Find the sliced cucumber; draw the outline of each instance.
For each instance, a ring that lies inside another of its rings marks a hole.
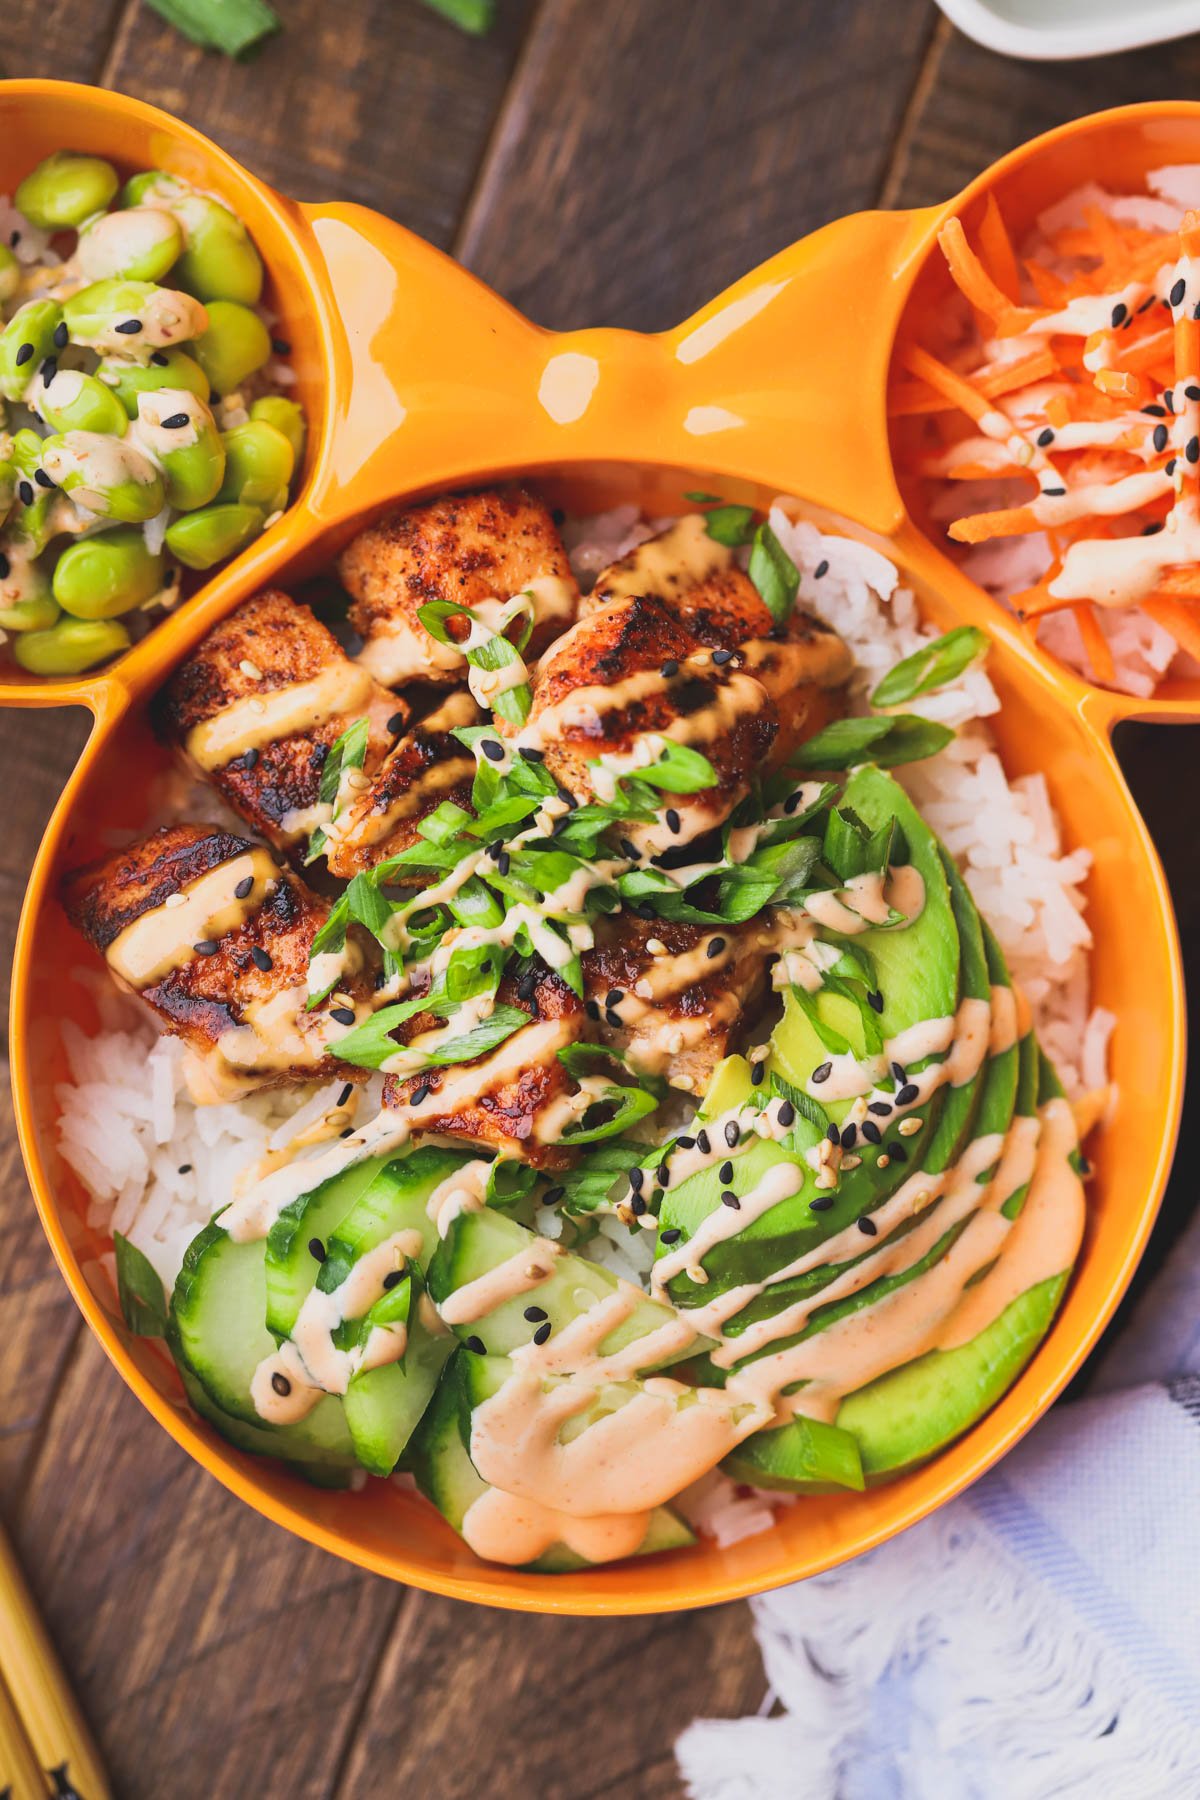
[[[364,1192],[389,1168],[389,1158],[376,1157],[355,1165],[284,1207],[271,1229],[266,1244],[266,1321],[269,1329],[281,1339],[291,1334],[302,1303],[315,1282],[321,1264],[311,1245],[323,1252],[326,1240]]]
[[[420,1301],[424,1290],[419,1273],[412,1268],[403,1280],[382,1295],[359,1324],[358,1343],[366,1350],[375,1331],[405,1330],[406,1342],[403,1356],[373,1368],[364,1368],[350,1380],[344,1399],[346,1420],[358,1459],[370,1473],[385,1477],[393,1472],[433,1395],[443,1366],[456,1346],[454,1337],[445,1330],[431,1331],[422,1320]]]
[[[823,1422],[798,1416],[783,1426],[754,1433],[725,1458],[721,1467],[734,1480],[769,1489],[801,1493],[819,1493],[847,1489],[861,1491],[865,1484],[858,1442],[850,1432]]]
[[[505,1356],[549,1326],[552,1334],[561,1331],[591,1305],[610,1298],[620,1285],[615,1275],[570,1253],[550,1254],[529,1229],[490,1208],[458,1215],[435,1253],[428,1269],[429,1292],[440,1307],[451,1294],[515,1258],[526,1257],[526,1267],[545,1267],[546,1279],[522,1285],[522,1291],[488,1310],[485,1316],[452,1326],[460,1340],[477,1339],[491,1356]],[[638,1300],[626,1319],[603,1338],[598,1354],[610,1355],[674,1322],[673,1309],[647,1297]],[[665,1354],[652,1355],[644,1366],[658,1369],[706,1347],[710,1340],[695,1338]]]

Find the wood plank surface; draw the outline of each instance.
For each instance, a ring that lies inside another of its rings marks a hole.
[[[343,196],[381,207],[459,254],[532,315],[548,324],[668,325],[792,238],[846,209],[939,198],[1016,140],[1076,111],[1193,86],[1200,67],[1197,41],[1100,63],[1016,68],[965,43],[924,0],[745,0],[503,0],[495,36],[468,40],[412,0],[290,0],[285,35],[238,68],[190,50],[137,1],[10,0],[0,38],[3,72],[99,80],[181,112],[282,188],[301,197]],[[0,1224],[9,1250],[0,1269],[0,1502],[124,1798],[419,1795],[434,1800],[535,1791],[554,1800],[677,1795],[672,1735],[696,1714],[735,1715],[758,1705],[764,1685],[746,1606],[653,1620],[581,1621],[510,1616],[402,1590],[309,1549],[261,1520],[199,1471],[150,1420],[81,1328],[35,1222],[7,1114],[0,1121]],[[0,714],[7,852],[0,862],[0,963],[6,981],[20,892],[46,815],[84,734],[78,717]],[[1170,800],[1179,734],[1130,731],[1126,759],[1183,894],[1200,894],[1194,834],[1182,832]],[[1195,969],[1200,926],[1194,899],[1184,929]]]

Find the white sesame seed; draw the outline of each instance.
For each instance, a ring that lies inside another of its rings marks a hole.
[[[923,1121],[918,1117],[913,1116],[900,1120],[898,1128],[900,1134],[907,1137],[913,1135],[921,1129]]]
[[[261,681],[263,677],[263,672],[254,662],[248,659],[243,659],[239,664],[239,671],[250,680]]]
[[[841,1160],[841,1166],[843,1170],[851,1170],[861,1165],[862,1158],[857,1155],[853,1154],[846,1154]]]
[[[709,1282],[709,1277],[706,1271],[702,1267],[698,1266],[688,1266],[687,1273],[690,1280],[697,1285],[705,1285]]]
[[[667,954],[667,947],[661,939],[654,937],[648,940],[646,947],[650,954],[656,956]],[[649,983],[643,983],[639,985],[647,989],[646,997],[649,997]],[[639,992],[639,987],[635,986],[635,992]]]

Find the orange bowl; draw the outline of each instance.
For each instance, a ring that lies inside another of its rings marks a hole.
[[[669,1610],[728,1600],[818,1572],[882,1542],[961,1490],[1013,1445],[1065,1386],[1111,1315],[1144,1247],[1168,1173],[1181,1104],[1184,1052],[1182,984],[1174,919],[1162,871],[1111,750],[1111,727],[1125,717],[1200,717],[1200,691],[1183,684],[1157,700],[1137,703],[1089,686],[1028,643],[1009,616],[940,554],[907,508],[893,471],[885,413],[887,369],[900,331],[914,331],[939,294],[935,233],[944,216],[997,190],[1018,218],[1085,172],[1134,185],[1149,166],[1200,155],[1200,105],[1144,105],[1080,121],[1018,150],[944,208],[843,219],[781,253],[675,330],[654,338],[610,330],[555,335],[534,326],[446,258],[390,221],[352,206],[301,207],[274,194],[195,132],[140,102],[82,87],[35,81],[0,83],[6,146],[22,146],[10,182],[49,149],[68,144],[129,166],[164,166],[226,196],[250,225],[267,262],[314,429],[306,484],[284,520],[112,667],[74,682],[0,682],[0,703],[86,705],[94,730],[50,822],[30,879],[14,960],[11,1040],[14,1097],[23,1153],[42,1222],[71,1291],[116,1368],[155,1417],[198,1462],[267,1517],[372,1571],[461,1598],[527,1610],[606,1614]],[[995,728],[1010,772],[1045,771],[1070,844],[1088,844],[1095,860],[1088,888],[1095,998],[1119,1017],[1112,1048],[1117,1108],[1098,1145],[1085,1242],[1061,1314],[1030,1366],[991,1413],[931,1464],[860,1496],[811,1498],[788,1510],[774,1530],[723,1550],[712,1545],[554,1578],[481,1564],[422,1501],[385,1482],[358,1494],[328,1493],[235,1451],[188,1411],[173,1366],[159,1344],[128,1335],[99,1259],[108,1243],[87,1227],[84,1191],[57,1153],[55,1084],[66,1074],[61,1027],[66,1017],[96,1027],[86,990],[62,976],[82,955],[55,898],[61,871],[146,820],[149,784],[165,758],[146,726],[145,704],[164,675],[216,620],[263,583],[306,577],[385,502],[518,471],[535,472],[559,502],[584,511],[630,499],[665,512],[698,485],[758,504],[788,492],[806,515],[872,542],[894,560],[937,624],[978,623],[994,638],[993,673],[1005,704]]]

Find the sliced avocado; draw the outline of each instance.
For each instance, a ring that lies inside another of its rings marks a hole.
[[[507,1373],[509,1365],[496,1359],[479,1358],[461,1349],[445,1366],[433,1399],[411,1441],[405,1461],[422,1491],[460,1535],[467,1509],[490,1489],[469,1458],[470,1416],[481,1383],[491,1392],[498,1385],[497,1372],[484,1369],[481,1364],[499,1362],[499,1380]],[[670,1507],[658,1507],[651,1513],[646,1533],[637,1555],[695,1544],[695,1534]],[[538,1573],[562,1573],[592,1565],[561,1542],[550,1547],[527,1567]]]
[[[929,1458],[976,1422],[1005,1392],[1029,1360],[1051,1324],[1070,1271],[1048,1279],[1013,1300],[996,1321],[972,1341],[949,1351],[934,1351],[882,1377],[844,1400],[836,1424],[857,1438],[867,1481],[894,1474]]]
[[[858,1442],[852,1433],[823,1422],[798,1416],[784,1426],[757,1432],[742,1442],[721,1464],[723,1471],[733,1479],[753,1486],[799,1493],[819,1493],[845,1489],[862,1490],[865,1484]]]
[[[555,1334],[591,1305],[616,1293],[619,1279],[608,1270],[569,1253],[551,1254],[541,1247],[535,1233],[505,1215],[486,1209],[461,1213],[453,1222],[428,1265],[428,1289],[439,1307],[456,1291],[516,1257],[528,1257],[527,1267],[545,1267],[546,1276],[490,1309],[486,1316],[452,1326],[460,1340],[478,1340],[491,1356],[505,1356],[546,1329]],[[601,1342],[600,1354],[609,1355],[673,1322],[674,1310],[648,1297],[639,1299],[627,1318]],[[707,1345],[709,1339],[694,1339],[667,1354],[652,1357],[646,1368],[660,1368]]]
[[[830,1053],[812,1022],[790,993],[773,1036],[767,1075],[778,1075],[812,1101],[811,1117],[798,1116],[786,1142],[749,1140],[733,1158],[732,1180],[722,1182],[716,1162],[667,1191],[659,1211],[662,1229],[680,1231],[685,1242],[729,1190],[737,1197],[751,1190],[773,1164],[789,1159],[806,1171],[800,1190],[710,1249],[702,1264],[709,1280],[701,1287],[682,1274],[670,1283],[670,1296],[679,1307],[698,1306],[743,1283],[761,1281],[879,1205],[910,1174],[910,1158],[921,1153],[946,1104],[945,1088],[938,1088],[928,1104],[907,1114],[923,1121],[923,1132],[906,1138],[891,1130],[877,1146],[861,1139],[855,1147],[860,1166],[842,1174],[830,1207],[810,1208],[819,1191],[803,1156],[819,1142],[829,1121],[843,1122],[851,1104],[848,1100],[824,1102],[810,1076]],[[908,859],[920,872],[926,889],[922,912],[909,924],[896,928],[871,928],[852,941],[873,959],[884,1001],[879,1028],[888,1039],[923,1020],[953,1015],[960,989],[960,937],[954,897],[937,841],[895,780],[875,768],[858,770],[846,787],[845,802],[874,831],[894,818],[906,838]],[[816,1001],[820,1017],[860,1053],[865,1049],[860,1013],[844,996],[822,992]],[[740,1072],[732,1058],[718,1071],[703,1110],[708,1118],[739,1104],[751,1090],[739,1087]],[[969,946],[971,982],[987,995],[983,948],[975,922]],[[959,1119],[955,1138],[970,1122]],[[968,919],[977,917],[968,899]],[[758,1090],[769,1096],[769,1082]]]
[[[304,1419],[288,1425],[273,1426],[259,1416],[251,1397],[250,1384],[257,1365],[276,1350],[275,1340],[262,1322],[265,1305],[264,1242],[236,1243],[216,1220],[203,1229],[188,1248],[175,1284],[168,1324],[168,1342],[181,1369],[192,1376],[221,1415],[205,1414],[242,1448],[266,1450],[289,1461],[331,1463],[351,1468],[355,1459],[340,1397],[325,1396]],[[237,1437],[225,1420],[237,1421]],[[253,1442],[241,1427],[253,1427]]]
[[[405,1331],[405,1346],[402,1356],[378,1366],[361,1369],[350,1381],[343,1401],[347,1423],[358,1460],[372,1475],[391,1475],[434,1393],[442,1369],[455,1347],[455,1339],[447,1330],[430,1331],[420,1305],[424,1287],[417,1268],[410,1267],[401,1280],[383,1293],[358,1324],[357,1343],[367,1350],[375,1332]]]

